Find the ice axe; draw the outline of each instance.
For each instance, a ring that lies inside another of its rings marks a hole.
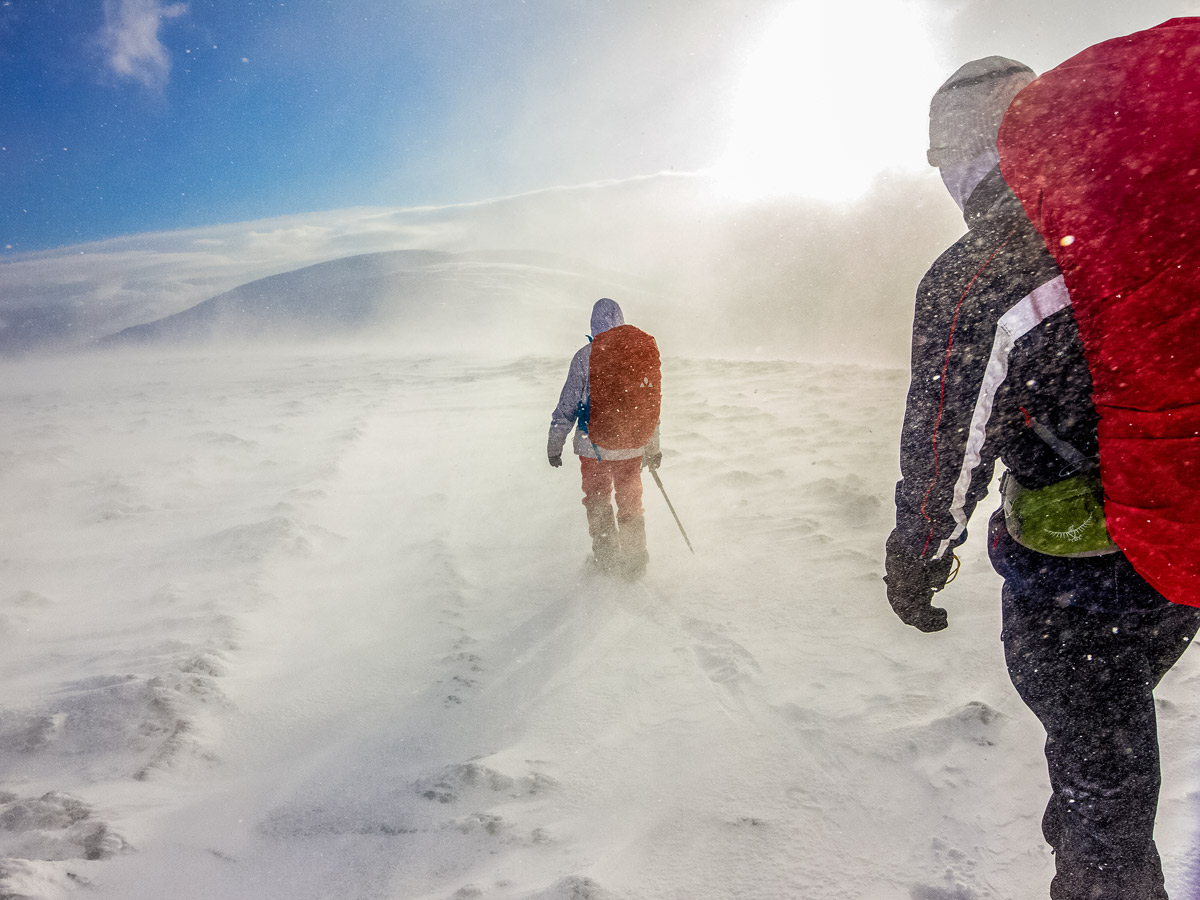
[[[663,496],[690,551],[694,554],[694,550],[679,518],[666,492],[662,482],[657,473],[656,468],[649,468],[653,478]]]

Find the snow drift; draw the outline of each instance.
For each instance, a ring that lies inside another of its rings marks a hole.
[[[880,579],[906,373],[851,365],[664,360],[664,481],[698,551],[691,557],[651,484],[646,496],[651,569],[635,586],[584,574],[588,542],[575,469],[550,470],[544,459],[545,430],[571,347],[558,356],[492,360],[361,351],[127,353],[4,363],[0,542],[0,895],[33,898],[320,900],[336,897],[400,900],[637,900],[810,897],[838,900],[979,900],[1043,894],[1053,866],[1037,825],[1047,792],[1039,726],[1006,681],[998,635],[998,581],[974,542],[947,597],[951,628],[931,637],[903,627],[888,610]],[[1187,654],[1159,689],[1164,778],[1158,833],[1172,896],[1192,897],[1199,753],[1195,745],[1197,659]]]

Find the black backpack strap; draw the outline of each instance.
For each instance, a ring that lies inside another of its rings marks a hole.
[[[1030,416],[1028,422],[1033,431],[1061,458],[1070,465],[1063,474],[1071,474],[1082,471],[1095,466],[1099,462],[1093,457],[1088,457],[1077,448],[1053,433],[1047,426]]]

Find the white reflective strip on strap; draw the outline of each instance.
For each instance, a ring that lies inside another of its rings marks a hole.
[[[955,486],[950,512],[957,524],[950,537],[942,541],[934,558],[941,558],[952,543],[958,539],[966,528],[967,520],[965,511],[966,497],[974,471],[980,465],[982,448],[986,438],[986,429],[992,410],[996,394],[1007,376],[1010,356],[1016,341],[1046,319],[1069,306],[1071,301],[1062,275],[1041,285],[1001,316],[971,421],[961,470]]]
[[[1014,341],[1022,337],[1046,319],[1069,306],[1071,302],[1063,276],[1059,276],[1045,283],[1036,289],[1001,317],[1000,324],[1010,332]]]

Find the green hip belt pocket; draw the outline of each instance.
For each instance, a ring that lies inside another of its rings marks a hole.
[[[1103,555],[1121,551],[1108,535],[1104,513],[1104,497],[1098,470],[1079,474],[1045,487],[1034,489],[1024,488],[1006,471],[1001,486],[1007,530],[1016,542],[1036,552],[1059,557],[1086,557]]]

